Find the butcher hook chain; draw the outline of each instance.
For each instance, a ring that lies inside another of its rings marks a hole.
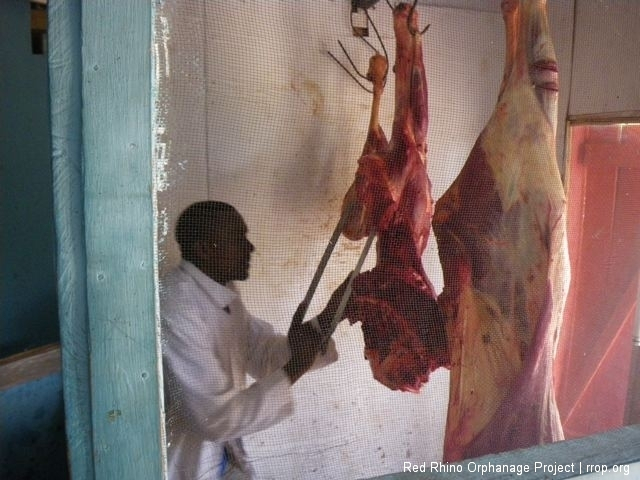
[[[337,64],[362,88],[369,93],[373,93],[373,90],[367,87],[341,62],[330,51],[326,51]],[[387,71],[385,71],[385,85],[386,83],[386,74],[388,70],[388,56],[386,48],[374,23],[369,15],[368,11],[366,8],[364,11],[368,21],[372,26],[377,38],[383,49],[385,59],[387,60]],[[340,40],[338,40],[338,43],[353,69],[359,77],[365,80],[369,80],[366,75],[362,74],[358,69]],[[358,35],[359,38],[377,54],[380,55],[380,53],[363,35]],[[353,18],[350,17],[351,28],[354,29]]]

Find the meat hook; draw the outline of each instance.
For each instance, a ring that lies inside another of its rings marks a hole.
[[[363,89],[369,93],[373,93],[373,90],[363,85],[360,81],[354,74],[350,72],[348,68],[343,65],[330,51],[326,51],[331,57],[354,81]],[[346,51],[342,43],[338,39],[338,43],[345,54],[350,63],[358,75],[362,78],[366,79],[365,75],[361,74],[355,65]]]
[[[346,223],[353,212],[355,204],[351,204],[343,213],[331,237],[304,298],[297,308],[293,318],[298,323],[302,323],[317,287],[325,269],[329,259]],[[326,345],[342,318],[352,291],[352,284],[354,280],[360,272],[377,232],[374,229],[369,235],[360,256],[354,269],[351,273],[344,292],[331,324],[330,329],[323,334],[323,344]]]
[[[351,76],[352,79],[362,88],[369,93],[373,93],[373,90],[365,86],[353,73],[329,51],[326,51],[337,64]],[[367,10],[364,10],[368,20],[371,24],[378,40],[382,47],[387,64],[388,66],[388,55],[384,44],[378,31]],[[346,50],[344,46],[340,40],[337,41],[352,67],[359,77],[366,80],[370,80],[367,76],[362,74],[358,69]],[[360,35],[358,37],[377,54],[379,55],[379,51],[365,38]],[[353,27],[352,17],[350,17],[351,26]],[[385,74],[385,83],[382,85],[386,84],[386,71]]]
[[[365,9],[365,14],[369,23],[370,23],[383,50],[385,58],[388,59],[387,51],[375,24],[371,18],[369,14],[367,9]],[[371,48],[377,53],[379,54],[378,50],[369,43],[365,38],[361,36],[362,40]],[[351,16],[350,21],[353,29],[353,21]]]
[[[408,16],[407,17],[407,26],[408,30],[412,35],[416,35],[417,34],[422,35],[429,29],[430,25],[431,24],[427,24],[425,28],[422,30],[414,30],[412,26],[411,25],[411,18],[412,18],[417,4],[417,0],[414,0],[414,1]]]
[[[351,273],[346,287],[340,303],[337,309],[331,324],[331,328],[326,332],[324,332],[324,341],[327,342],[337,327],[338,323],[342,320],[343,315],[352,292],[352,285],[354,280],[359,274],[375,237],[377,233],[377,230],[372,230],[369,235],[366,241],[355,268]]]
[[[351,203],[343,213],[336,226],[322,256],[318,266],[315,272],[306,294],[303,300],[299,305],[293,317],[301,322],[305,315],[325,269],[329,259],[338,240],[356,205]]]

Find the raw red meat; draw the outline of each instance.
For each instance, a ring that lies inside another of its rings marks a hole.
[[[555,133],[558,87],[556,56],[549,36],[545,0],[503,0],[502,10],[506,28],[506,65],[497,105],[456,180],[436,204],[433,226],[438,244],[445,285],[439,301],[448,319],[447,329],[451,352],[450,396],[444,448],[444,461],[451,461],[559,440],[564,438],[553,393],[552,364],[568,286],[569,273],[565,224],[565,193],[556,161]]]
[[[396,60],[394,70],[396,76],[394,121],[390,144],[368,141],[359,162],[356,178],[343,203],[344,211],[355,203],[357,213],[344,232],[348,238],[356,240],[377,231],[377,263],[375,268],[358,276],[354,281],[352,296],[344,315],[353,323],[361,321],[365,344],[365,356],[369,361],[375,378],[390,389],[417,392],[433,370],[449,363],[445,327],[445,318],[435,299],[435,293],[421,263],[421,255],[426,247],[433,210],[430,183],[426,173],[427,87],[422,55],[422,39],[417,29],[418,15],[411,6],[401,3],[393,11],[396,42]],[[377,123],[377,104],[375,94],[369,138],[380,138],[381,129]]]
[[[367,137],[359,162],[359,167],[354,181],[347,193],[343,202],[343,216],[347,213],[345,209],[349,208],[349,217],[342,233],[351,240],[357,240],[367,236],[375,216],[370,209],[375,208],[381,209],[379,205],[393,203],[386,189],[386,179],[384,165],[384,156],[389,146],[385,133],[379,123],[379,115],[380,101],[385,87],[388,68],[388,62],[384,56],[377,54],[371,57],[367,77],[373,84],[373,99]],[[370,199],[381,199],[376,203]],[[376,176],[376,171],[382,172]]]

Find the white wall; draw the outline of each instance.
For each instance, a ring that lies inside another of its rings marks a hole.
[[[249,309],[285,333],[291,315],[304,294],[339,216],[340,203],[351,181],[366,134],[371,96],[359,88],[324,52],[340,53],[337,40],[341,38],[364,72],[370,52],[350,34],[348,1],[265,2],[222,2],[166,0],[159,13],[157,57],[161,82],[158,124],[167,130],[159,135],[168,183],[158,196],[164,234],[160,245],[165,269],[178,259],[171,233],[176,215],[191,202],[207,198],[225,200],[235,205],[246,218],[255,248],[250,279],[241,285]],[[264,478],[362,478],[401,470],[403,460],[422,461],[440,460],[448,391],[448,373],[440,369],[418,395],[392,392],[375,381],[364,358],[360,327],[341,324],[334,335],[341,357],[338,363],[322,371],[309,374],[296,385],[297,411],[294,417],[273,428],[245,439],[255,466]],[[426,6],[420,8],[422,23],[432,25],[424,37],[430,108],[428,169],[436,199],[446,190],[457,174],[493,108],[503,71],[504,35],[501,15],[495,11],[477,11]],[[310,311],[316,313],[332,291],[354,266],[363,244],[340,240]],[[560,64],[561,81],[568,75],[571,49],[572,0],[553,0],[550,7],[550,18]],[[393,61],[394,46],[390,11],[382,1],[372,13]],[[436,246],[433,236],[422,261],[438,293],[443,287]],[[393,78],[391,74],[383,101],[382,125],[390,135],[393,109]],[[560,98],[560,118],[565,118],[568,88]],[[365,269],[376,261],[372,252]]]
[[[604,1],[576,0],[575,49],[573,63],[573,76],[569,114],[576,115],[635,112],[636,119],[640,116],[640,83],[639,79],[640,51],[640,6],[636,0],[610,0]]]

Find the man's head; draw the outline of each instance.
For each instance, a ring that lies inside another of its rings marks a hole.
[[[219,283],[224,284],[230,281],[247,279],[250,263],[250,257],[254,247],[246,237],[247,227],[242,217],[235,208],[225,202],[211,201],[203,201],[192,204],[181,213],[176,226],[175,236],[180,247],[183,258],[192,263],[208,276]]]

